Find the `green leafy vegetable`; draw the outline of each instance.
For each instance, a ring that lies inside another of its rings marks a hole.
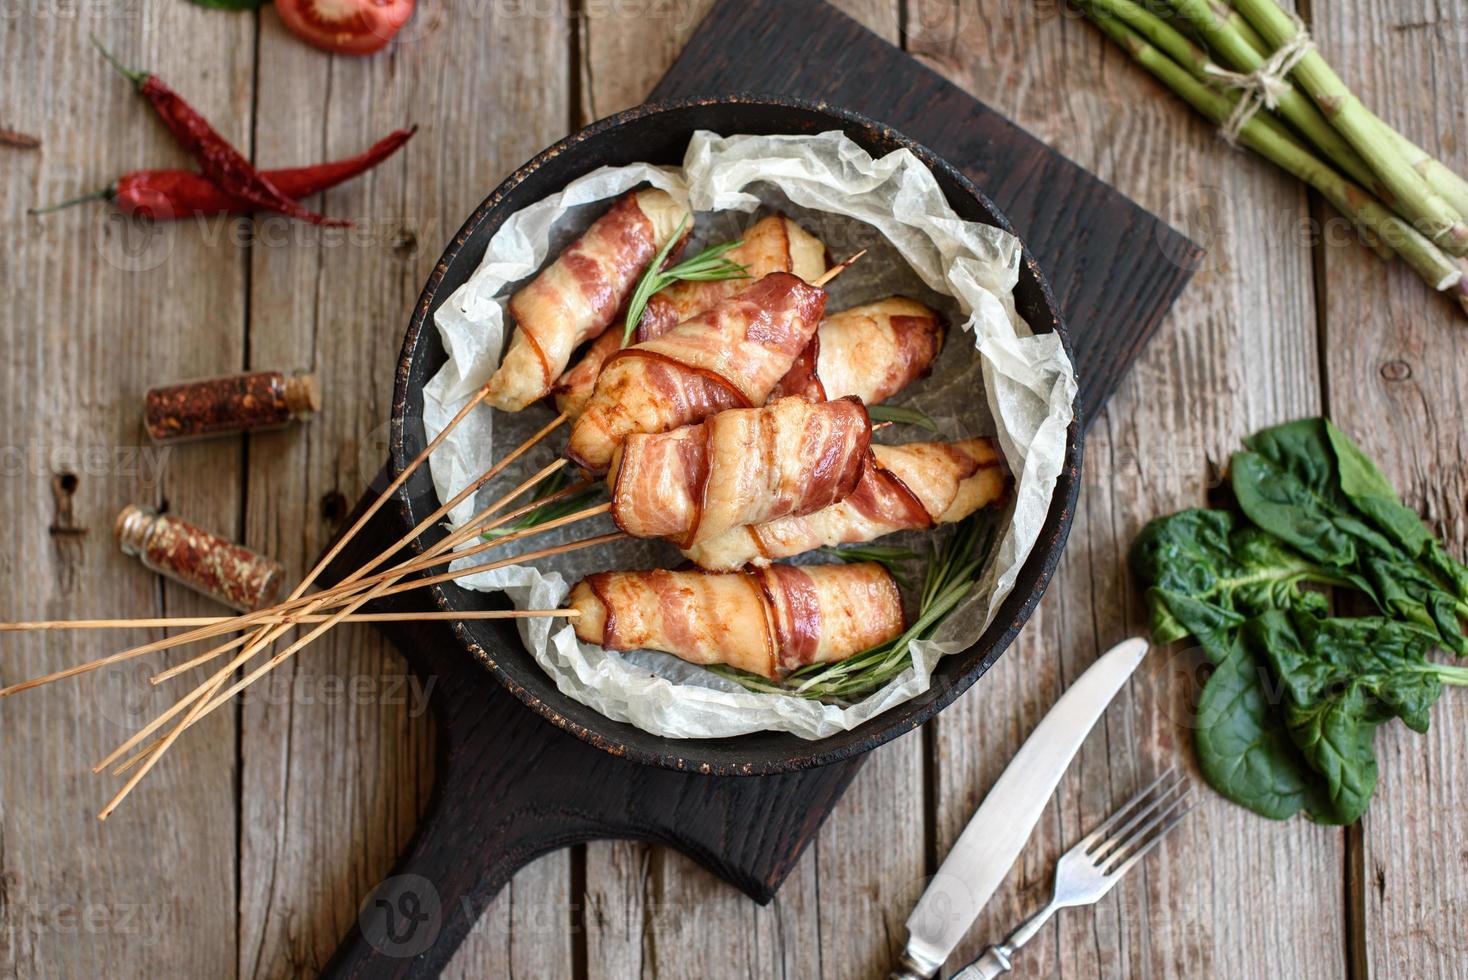
[[[663,267],[673,246],[681,240],[689,219],[686,214],[674,234],[648,265],[629,299],[624,324],[623,348],[628,344],[652,296],[678,281],[716,281],[743,278],[748,278],[747,267],[724,258],[724,254],[742,244],[740,240],[710,247],[691,258],[669,268]]]
[[[1194,636],[1215,666],[1200,696],[1195,739],[1200,768],[1208,782],[1226,798],[1277,820],[1302,811],[1318,822],[1344,825],[1361,817],[1374,791],[1378,770],[1372,742],[1376,728],[1394,718],[1422,733],[1444,684],[1468,685],[1468,669],[1431,662],[1427,656],[1436,645],[1468,653],[1459,617],[1468,614],[1468,568],[1450,556],[1417,514],[1405,506],[1374,462],[1337,427],[1317,417],[1266,429],[1249,438],[1231,464],[1231,484],[1241,515],[1225,510],[1189,510],[1153,521],[1140,534],[1131,552],[1132,567],[1147,587],[1153,637],[1159,643]],[[1353,589],[1368,598],[1382,614],[1375,617],[1331,617],[1324,587]]]
[[[814,664],[792,672],[777,683],[752,674],[725,667],[710,668],[749,689],[762,692],[791,694],[811,699],[849,700],[875,691],[911,666],[910,642],[931,637],[944,618],[974,589],[997,536],[992,518],[982,513],[964,519],[941,546],[934,545],[928,562],[916,618],[904,633],[892,640],[834,664]],[[857,549],[842,549],[835,552],[844,560]]]
[[[1263,669],[1235,633],[1233,645],[1224,650],[1199,699],[1195,743],[1200,770],[1205,780],[1219,793],[1234,802],[1272,819],[1285,819],[1299,811],[1313,797],[1312,774],[1295,751],[1284,722],[1265,693]]]
[[[888,422],[913,425],[935,433],[939,431],[937,423],[929,416],[920,410],[908,407],[884,405],[870,405],[868,409],[868,415],[872,422]]]

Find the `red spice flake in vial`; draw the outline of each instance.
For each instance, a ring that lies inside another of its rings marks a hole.
[[[144,566],[239,611],[252,611],[272,605],[280,594],[284,580],[284,570],[280,563],[171,515],[161,515],[149,508],[131,504],[120,513],[114,527],[114,533],[124,553],[138,558]]]
[[[282,427],[313,414],[320,409],[320,390],[314,375],[304,372],[288,375],[278,371],[260,371],[156,387],[149,390],[145,397],[145,426],[152,441],[163,443]]]

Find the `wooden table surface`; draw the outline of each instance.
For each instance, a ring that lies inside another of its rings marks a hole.
[[[39,135],[40,149],[0,148],[0,288],[5,296],[0,507],[13,516],[0,557],[0,618],[201,614],[213,607],[120,556],[109,527],[124,503],[158,504],[280,557],[299,575],[383,460],[394,362],[410,308],[444,241],[506,172],[571,129],[642,100],[707,9],[708,0],[504,0],[425,3],[390,51],[367,59],[328,56],[294,39],[274,14],[213,12],[184,2],[22,0],[0,26],[0,127]],[[1142,602],[1123,565],[1128,542],[1150,516],[1202,501],[1240,436],[1266,424],[1325,410],[1362,442],[1459,554],[1468,538],[1468,330],[1451,306],[1356,245],[1322,203],[1258,160],[1235,152],[1086,24],[1054,3],[846,0],[842,8],[1202,242],[1209,259],[1090,435],[1080,508],[1061,569],[1032,622],[994,670],[932,724],[877,751],[772,905],[761,909],[679,855],[633,843],[602,843],[549,855],[523,871],[484,913],[449,972],[461,977],[882,977],[917,891],[1017,746],[1067,684],[1105,648],[1143,627]],[[89,775],[90,764],[173,699],[144,680],[157,663],[123,666],[0,702],[0,976],[279,977],[314,974],[411,832],[433,782],[432,740],[421,691],[370,627],[341,628],[278,673],[274,685],[191,733],[106,825],[94,818],[114,784]],[[1378,735],[1382,785],[1366,819],[1347,830],[1265,821],[1208,794],[1198,815],[1097,908],[1063,913],[1019,958],[1023,977],[1427,977],[1456,975],[1468,954],[1466,697],[1447,693],[1425,738],[1393,724]],[[99,187],[128,169],[186,163],[143,104],[86,43],[88,34],[175,84],[263,167],[345,156],[408,121],[422,128],[404,154],[313,203],[359,223],[344,234],[275,219],[138,228],[100,204],[37,219],[24,208]],[[1083,748],[1019,863],[958,952],[968,955],[1043,902],[1054,857],[1149,774],[1171,763],[1191,767],[1188,700],[1198,681],[1195,660],[1156,651]],[[1308,10],[1324,51],[1368,102],[1462,173],[1468,7],[1415,0],[1340,0]],[[160,381],[273,365],[318,372],[326,409],[304,429],[162,450],[147,446],[137,411],[144,388]],[[111,634],[0,640],[0,685],[86,660],[125,641]]]

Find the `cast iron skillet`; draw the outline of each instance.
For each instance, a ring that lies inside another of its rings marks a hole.
[[[639,162],[679,164],[691,134],[701,128],[724,134],[818,133],[838,128],[876,157],[904,147],[917,155],[934,174],[955,211],[964,218],[1011,230],[1007,220],[971,182],[927,149],[887,127],[846,110],[789,99],[733,96],[642,105],[594,124],[547,149],[510,175],[481,205],[458,232],[435,267],[416,306],[401,353],[394,396],[391,461],[394,476],[427,445],[422,419],[422,387],[446,361],[431,314],[475,271],[489,240],[508,216],[599,166]],[[503,621],[473,620],[454,624],[455,636],[507,689],[548,720],[601,750],[641,763],[718,775],[764,775],[820,766],[863,753],[922,724],[976,681],[1009,645],[1034,608],[1057,565],[1072,519],[1079,482],[1083,428],[1078,415],[1068,430],[1066,458],[1043,530],[1013,589],[992,624],[971,648],[941,660],[929,691],[851,731],[814,742],[783,733],[761,733],[721,740],[670,740],[609,719],[562,694],[524,648],[513,626]],[[1069,353],[1069,338],[1048,285],[1026,249],[1015,296],[1019,313],[1036,333],[1057,332]],[[415,526],[439,504],[426,466],[419,469],[400,492],[398,503],[409,528]],[[448,585],[433,588],[435,602],[444,610],[508,607],[505,599]],[[413,544],[419,551],[440,538],[445,531],[436,526]]]

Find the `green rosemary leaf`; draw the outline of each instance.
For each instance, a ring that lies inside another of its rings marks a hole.
[[[938,425],[930,416],[918,409],[898,406],[882,405],[872,405],[867,407],[869,418],[874,422],[889,422],[914,425],[934,433],[939,431]]]
[[[748,277],[747,266],[722,258],[725,253],[742,244],[742,239],[713,246],[683,262],[665,269],[663,265],[674,243],[680,239],[689,218],[685,216],[672,238],[658,253],[646,269],[629,299],[624,324],[623,347],[627,346],[653,295],[678,281],[716,281]]]
[[[533,527],[573,513],[581,509],[599,495],[599,488],[592,487],[538,508],[505,525],[485,531],[481,536],[484,540],[491,540]],[[563,469],[557,472],[538,486],[532,499],[539,500],[549,496],[564,488],[570,482]]]
[[[919,559],[920,555],[910,549],[892,546],[861,544],[838,547],[825,547],[818,549],[820,553],[836,558],[844,562],[853,563],[872,561],[882,564],[893,576],[902,588],[911,588],[911,579],[902,567],[902,563]]]

